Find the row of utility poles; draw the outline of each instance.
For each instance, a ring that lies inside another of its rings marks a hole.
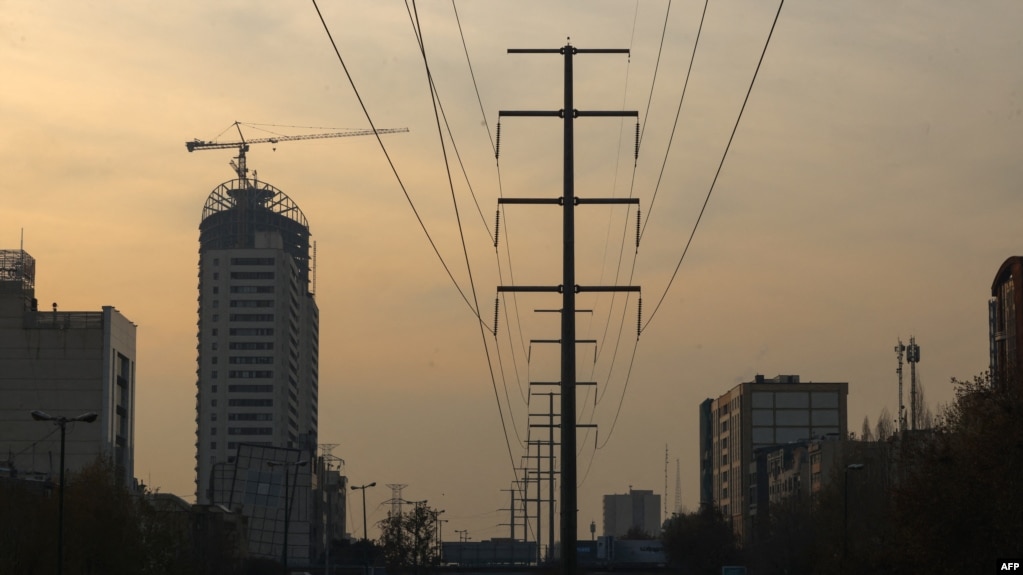
[[[559,386],[559,392],[549,394],[551,405],[555,396],[560,397],[560,422],[553,424],[553,404],[549,415],[548,428],[560,427],[560,510],[561,572],[565,575],[574,575],[577,571],[577,444],[576,397],[577,382],[576,347],[580,342],[576,336],[576,294],[586,292],[640,292],[639,286],[581,286],[576,283],[575,240],[575,207],[587,204],[638,204],[638,198],[582,198],[575,195],[574,160],[574,120],[580,117],[638,117],[637,111],[591,111],[574,109],[573,60],[577,54],[629,54],[628,49],[581,49],[568,44],[558,49],[509,49],[508,53],[525,54],[561,54],[564,64],[564,100],[561,110],[543,111],[500,111],[500,117],[558,117],[563,122],[563,192],[561,198],[499,198],[499,204],[530,204],[557,205],[561,207],[563,240],[562,280],[560,285],[534,286],[498,286],[498,292],[548,292],[561,294],[561,327],[560,340],[552,340],[560,345],[560,381],[547,384]],[[539,477],[541,468],[537,465],[537,520],[540,515]],[[554,481],[553,469],[548,469],[548,483],[553,490]],[[553,452],[553,433],[547,438]],[[553,495],[547,504],[553,509]],[[546,385],[540,382],[529,382],[533,385]]]

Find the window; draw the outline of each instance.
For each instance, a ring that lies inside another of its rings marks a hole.
[[[212,426],[210,435],[215,436],[217,435],[217,427],[213,427]]]
[[[212,289],[212,293],[216,295],[217,294],[219,294],[219,288],[218,286],[214,286]]]
[[[211,375],[211,379],[217,379],[218,377],[218,370],[212,370]]]
[[[215,322],[219,321],[219,314],[215,313],[213,314],[212,315],[212,321]]]
[[[213,278],[214,280],[218,280],[219,278],[219,272],[214,272],[213,274]]]

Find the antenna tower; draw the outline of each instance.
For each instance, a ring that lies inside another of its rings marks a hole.
[[[906,350],[906,346],[901,341],[901,337],[894,349],[897,355],[898,361],[897,376],[898,374],[898,428],[900,432],[905,430],[906,426],[905,411],[905,407],[903,401],[903,356]]]
[[[909,346],[907,346],[907,360],[910,364],[911,373],[910,410],[910,429],[917,430],[918,414],[916,365],[920,360],[920,348],[915,342],[915,337],[911,335]]]
[[[665,448],[664,473],[664,492],[663,512],[665,519],[668,514],[667,500],[668,486],[668,477],[669,455],[668,446],[666,443]]]
[[[674,499],[674,509],[673,514],[677,515],[681,514],[681,509],[682,505],[681,500],[682,492],[680,474],[680,460],[676,458],[676,475]]]

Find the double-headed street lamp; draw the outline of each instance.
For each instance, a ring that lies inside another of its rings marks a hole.
[[[372,483],[359,486],[352,486],[351,489],[354,490],[362,490],[363,516],[364,540],[368,540],[367,526],[366,517],[366,505],[365,492],[366,488],[376,486],[376,482],[372,482]]]
[[[297,468],[308,464],[308,460],[303,460],[295,462],[281,461],[272,460],[266,462],[269,467],[284,467],[285,475],[285,482],[284,513],[285,513],[282,558],[282,563],[286,573],[288,564],[288,537],[290,514],[290,505],[291,493],[289,490],[289,478],[288,467],[293,466],[296,468],[296,476],[297,474]]]
[[[65,445],[66,425],[70,422],[82,422],[89,423],[93,422],[98,418],[98,414],[94,412],[88,412],[72,418],[53,416],[39,410],[31,411],[32,418],[37,421],[51,421],[60,427],[60,472],[59,495],[58,528],[57,575],[62,575],[63,559],[63,539],[64,505],[65,461]]]

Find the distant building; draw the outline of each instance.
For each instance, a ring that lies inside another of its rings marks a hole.
[[[661,497],[650,490],[633,490],[631,486],[628,494],[605,495],[603,499],[603,536],[624,537],[631,529],[638,529],[653,537],[659,536],[661,529]]]
[[[52,422],[34,420],[29,413],[38,410],[55,417],[75,417],[92,411],[99,415],[93,423],[67,424],[65,447],[65,468],[73,471],[88,465],[101,456],[110,457],[118,470],[118,479],[128,486],[133,482],[136,351],[136,326],[110,305],[99,311],[61,311],[56,303],[44,311],[39,311],[35,295],[35,260],[23,250],[0,250],[0,417],[0,467],[5,475],[26,477],[32,475],[42,479],[59,475],[60,434]]]
[[[303,212],[285,193],[264,182],[245,177],[222,183],[210,193],[203,210],[199,242],[199,293],[196,440],[196,496],[199,504],[213,503],[216,485],[213,478],[218,466],[231,465],[241,444],[299,450],[309,462],[316,456],[318,430],[318,308],[311,290],[310,230]],[[259,542],[250,542],[250,550],[258,552]]]
[[[799,375],[780,375],[772,379],[757,375],[753,381],[739,384],[717,399],[702,402],[700,408],[701,430],[709,429],[709,433],[701,433],[701,498],[709,492],[710,503],[720,508],[742,541],[747,541],[752,534],[751,511],[757,502],[751,495],[751,477],[756,477],[755,453],[758,449],[836,434],[844,437],[847,429],[847,405],[848,383],[800,382]]]
[[[1023,366],[1023,349],[1020,345],[1023,340],[1020,333],[1023,328],[1023,256],[1011,256],[1003,263],[996,273],[992,285],[989,306],[990,373],[996,385],[1002,387],[1013,381],[1018,382],[1023,381],[1021,370]]]

